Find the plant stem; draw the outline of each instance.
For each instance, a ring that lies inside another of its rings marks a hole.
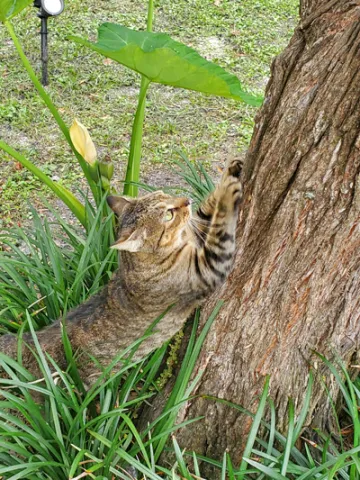
[[[129,196],[136,197],[138,193],[138,187],[129,183],[131,182],[138,182],[139,180],[141,155],[142,143],[143,126],[145,111],[145,103],[147,90],[150,83],[150,80],[143,76],[142,77],[137,109],[132,130],[129,156],[124,189],[124,194]]]
[[[38,178],[41,182],[49,187],[57,196],[60,199],[66,204],[83,226],[86,228],[86,215],[84,206],[81,203],[67,188],[54,182],[43,172],[31,162],[7,144],[0,140],[0,148],[10,155]]]
[[[145,112],[146,93],[150,83],[150,81],[147,77],[142,76],[137,108],[132,130],[129,156],[124,189],[124,194],[134,197],[138,196],[138,187],[129,183],[130,182],[139,182],[141,156],[143,127]],[[148,0],[147,25],[147,31],[151,33],[153,24],[154,0]]]
[[[148,6],[147,23],[147,31],[150,32],[152,31],[153,21],[154,4],[154,0],[149,0],[148,2]]]
[[[22,48],[18,38],[10,21],[5,21],[4,23],[13,41],[20,58],[30,78],[42,99],[51,113],[65,137],[67,142],[74,153],[82,169],[96,201],[97,203],[98,195],[97,188],[90,175],[86,162],[80,154],[78,153],[73,144],[70,137],[69,131],[52,101],[38,79],[33,69]]]

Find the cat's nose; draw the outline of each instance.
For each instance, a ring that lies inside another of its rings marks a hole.
[[[183,205],[181,206],[185,207],[190,206],[192,202],[192,200],[187,198],[182,199],[184,200]]]

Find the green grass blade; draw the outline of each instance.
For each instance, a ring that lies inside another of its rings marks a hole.
[[[312,369],[309,372],[309,378],[305,396],[302,408],[294,428],[294,444],[300,435],[309,409],[311,398],[314,378],[313,377]]]
[[[181,475],[187,480],[193,480],[193,477],[190,475],[183,457],[183,455],[174,435],[172,435],[172,438],[173,446],[177,462]]]
[[[72,212],[84,227],[86,224],[84,205],[65,187],[54,182],[44,173],[29,160],[9,146],[4,141],[0,140],[0,148],[10,155],[19,162],[39,179],[44,184],[50,188],[55,193],[58,198],[62,200],[65,204]]]
[[[291,450],[291,449],[295,442],[294,437],[294,416],[295,418],[294,411],[294,405],[292,399],[289,399],[289,422],[288,426],[287,439],[285,447],[284,456],[282,461],[281,470],[281,475],[286,476]]]
[[[259,472],[264,472],[262,473],[266,474],[267,478],[275,480],[288,480],[288,478],[282,475],[278,471],[273,469],[258,462],[252,460],[248,458],[244,457],[243,461],[252,466],[256,468]],[[239,477],[237,478],[241,478],[243,477]]]
[[[243,455],[243,459],[240,466],[238,477],[239,480],[243,479],[246,472],[248,463],[250,462],[245,459],[250,457],[251,453],[256,437],[260,424],[264,411],[269,388],[270,376],[266,376],[265,382],[262,394],[259,403],[257,411],[255,415],[251,429],[249,433],[246,445],[244,451]]]

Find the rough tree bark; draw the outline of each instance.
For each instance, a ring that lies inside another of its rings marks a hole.
[[[271,395],[277,406],[280,421],[285,418],[289,395],[293,398],[298,409],[302,406],[310,365],[314,363],[313,349],[331,358],[338,353],[349,366],[360,344],[360,179],[360,2],[348,0],[303,0],[301,6],[301,20],[288,47],[273,61],[271,78],[266,91],[264,105],[257,116],[255,130],[245,162],[246,176],[245,194],[238,233],[238,249],[233,272],[225,286],[207,304],[203,316],[205,320],[218,298],[223,298],[226,302],[206,340],[196,369],[206,368],[197,393],[214,395],[256,410],[255,396],[261,392],[266,374],[271,374]],[[242,444],[250,424],[236,412],[214,402],[198,399],[186,405],[178,421],[204,415],[205,419],[182,430],[177,437],[183,447],[220,459],[225,449],[229,449],[235,461],[239,460]],[[320,382],[316,382],[310,410],[318,424],[325,428],[329,412],[325,395]]]

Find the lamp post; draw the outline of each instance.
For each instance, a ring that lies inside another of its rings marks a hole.
[[[62,13],[64,6],[64,0],[34,0],[34,7],[39,8],[38,16],[41,20],[41,28],[40,32],[41,38],[41,51],[42,73],[42,85],[46,86],[48,83],[48,42],[47,37],[48,33],[47,22],[48,17],[52,16],[56,16]]]

